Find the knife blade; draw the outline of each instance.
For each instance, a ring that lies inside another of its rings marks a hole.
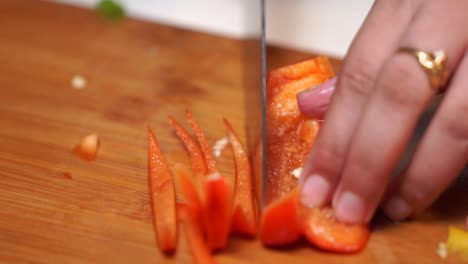
[[[252,156],[252,160],[257,207],[261,209],[264,203],[264,190],[267,161],[266,156],[266,55],[265,14],[265,0],[256,0],[248,5],[246,25],[251,33],[249,37],[244,40],[244,84],[246,96],[247,143]]]

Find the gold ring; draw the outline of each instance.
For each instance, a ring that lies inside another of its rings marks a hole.
[[[397,53],[405,53],[413,56],[417,58],[419,63],[426,72],[428,76],[429,82],[432,88],[438,91],[444,87],[447,83],[448,75],[446,68],[447,62],[447,56],[445,52],[441,50],[433,52],[427,52],[418,50],[411,48],[406,47],[402,47],[397,50]]]

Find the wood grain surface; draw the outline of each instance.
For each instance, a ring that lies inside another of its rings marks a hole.
[[[146,125],[153,128],[171,165],[180,164],[189,167],[188,157],[167,121],[168,113],[183,122],[184,109],[191,109],[205,130],[210,144],[225,136],[222,117],[228,117],[245,142],[247,114],[245,110],[245,94],[242,88],[244,43],[239,40],[219,37],[131,19],[115,23],[107,22],[91,11],[35,0],[1,0],[0,5],[0,263],[191,263],[191,258],[182,235],[175,256],[161,256],[155,245],[147,183]],[[324,253],[302,243],[287,249],[265,249],[258,241],[233,238],[227,250],[215,257],[221,263],[437,263],[441,261],[435,253],[438,242],[446,239],[448,225],[462,226],[468,208],[467,181],[460,180],[433,208],[414,221],[399,223],[390,223],[382,217],[377,217],[369,245],[361,254],[348,256]],[[100,134],[100,145],[96,162],[83,161],[72,154],[72,149],[83,137],[92,132]],[[305,59],[313,55],[277,48],[269,48],[269,67],[275,67]],[[219,160],[221,171],[230,176],[234,173],[231,153],[228,147]],[[73,89],[70,83],[74,75],[82,75],[88,82],[83,90]],[[445,263],[459,263],[459,259],[450,257]],[[338,70],[341,63],[334,59],[334,66]]]

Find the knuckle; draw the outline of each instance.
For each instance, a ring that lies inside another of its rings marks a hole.
[[[345,157],[345,152],[342,147],[338,146],[337,144],[329,143],[323,143],[321,144],[317,144],[314,148],[314,154],[312,162],[318,171],[330,176],[334,177],[338,177]]]
[[[346,95],[356,95],[366,97],[371,93],[373,86],[375,82],[375,73],[370,69],[374,69],[371,64],[362,59],[354,59],[349,62],[349,64],[344,67],[339,80],[343,89],[338,90]]]
[[[438,193],[435,185],[430,181],[426,181],[420,180],[421,178],[411,180],[412,177],[409,177],[404,184],[401,189],[400,194],[405,201],[410,205],[413,210],[413,213],[417,213],[419,211],[425,208],[430,204],[431,204],[434,199],[433,197]]]
[[[381,175],[376,174],[377,169],[375,160],[373,159],[373,155],[368,155],[361,154],[357,155],[354,155],[348,159],[345,170],[351,182],[350,183],[363,192],[364,192],[369,196],[375,196],[376,192],[378,192],[380,186],[382,182],[379,178]],[[359,178],[359,181],[354,180]]]
[[[454,114],[448,115],[441,119],[440,124],[442,131],[451,138],[452,138],[458,141],[468,141],[468,120],[466,117],[468,114],[468,104],[464,104],[463,106],[458,107]]]
[[[383,71],[381,80],[379,80],[377,91],[383,96],[383,99],[396,107],[408,107],[424,103],[425,97],[421,93],[420,88],[428,88],[423,86],[416,76],[418,75],[406,64],[393,59]]]

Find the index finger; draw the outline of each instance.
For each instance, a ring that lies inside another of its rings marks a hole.
[[[330,108],[326,116],[326,121],[320,132],[308,159],[304,166],[300,180],[301,190],[301,201],[305,206],[312,207],[322,205],[329,201],[339,179],[351,138],[364,105],[373,88],[375,80],[383,64],[396,48],[399,39],[422,0],[417,1],[376,1],[363,25],[355,39],[349,51],[338,79],[337,85]]]

